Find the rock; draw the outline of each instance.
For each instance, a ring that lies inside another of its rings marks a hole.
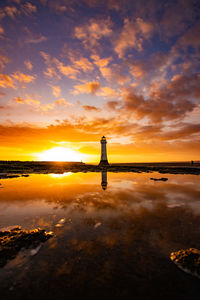
[[[163,178],[150,178],[150,180],[159,181],[167,181],[169,179],[167,178],[161,177]]]
[[[0,179],[5,179],[16,178],[21,177],[19,175],[15,174],[7,174],[3,173],[5,174],[0,174]]]
[[[65,223],[66,222],[66,218],[63,218],[59,220],[59,222],[54,226],[57,227],[63,227],[63,226]]]
[[[174,252],[171,253],[170,258],[181,270],[185,271],[185,272],[198,277],[199,279],[200,277],[200,250],[193,248],[188,248],[190,249],[181,250]]]
[[[47,233],[43,230],[39,228],[31,230],[25,231],[27,230],[22,230],[19,226],[7,231],[0,231],[0,267],[2,267],[6,264],[8,260],[15,258],[19,251],[23,248],[28,249],[32,249],[37,247],[42,243],[46,241],[50,238],[52,237],[52,233]]]
[[[99,222],[95,224],[94,227],[95,229],[102,225],[102,224],[103,223]]]

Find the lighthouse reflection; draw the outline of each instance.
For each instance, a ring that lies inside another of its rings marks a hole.
[[[101,185],[103,190],[106,190],[107,188],[107,170],[103,170],[101,173]]]

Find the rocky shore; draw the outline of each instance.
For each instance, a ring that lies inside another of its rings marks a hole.
[[[138,173],[145,172],[149,173],[154,172],[158,172],[162,174],[189,174],[200,175],[200,165],[195,166],[179,164],[174,164],[172,165],[156,163],[150,164],[115,164],[107,166],[102,167],[97,165],[92,165],[81,163],[55,162],[22,162],[0,161],[0,178],[3,179],[15,177],[20,176],[28,176],[28,174],[43,174],[56,173],[61,174],[65,172],[100,172],[104,171],[111,172],[134,172]]]
[[[200,250],[194,248],[190,248],[188,249],[183,249],[176,252],[172,252],[170,256],[170,258],[179,268],[187,273],[188,273],[199,278],[200,278]]]
[[[42,243],[48,240],[52,235],[51,233],[47,233],[43,230],[39,228],[31,230],[22,230],[21,227],[16,227],[12,229],[7,231],[0,231],[0,268],[4,266],[8,261],[16,257],[16,256],[21,249],[29,249],[27,248],[33,249],[40,245]]]

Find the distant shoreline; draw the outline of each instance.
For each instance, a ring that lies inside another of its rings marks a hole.
[[[114,164],[104,167],[100,167],[97,165],[87,164],[76,162],[77,163],[69,162],[35,162],[5,161],[0,161],[0,178],[9,178],[8,174],[47,174],[54,173],[61,174],[66,172],[70,172],[74,173],[79,172],[100,172],[104,171],[111,172],[133,172],[137,173],[146,172],[144,173],[158,172],[162,174],[187,174],[200,175],[200,162],[194,162],[193,166],[190,162],[168,163],[135,163],[123,164],[125,163]]]

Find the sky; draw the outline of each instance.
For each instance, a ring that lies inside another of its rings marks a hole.
[[[50,157],[49,153],[64,159],[62,155],[66,149],[66,160],[82,160],[86,162],[98,162],[100,158],[100,139],[104,134],[107,139],[108,156],[109,162],[144,162],[200,160],[200,0],[100,0],[0,0],[0,160],[36,160]]]

